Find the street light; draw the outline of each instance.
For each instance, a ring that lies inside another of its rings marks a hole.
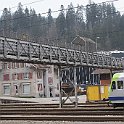
[[[100,37],[96,37],[96,52],[97,54],[98,45],[97,41],[99,41],[97,40],[101,38]]]

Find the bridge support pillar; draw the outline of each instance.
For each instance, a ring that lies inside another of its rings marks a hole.
[[[75,107],[78,107],[78,103],[77,92],[77,86],[76,73],[76,66],[74,66],[74,83],[75,95]]]
[[[61,70],[61,66],[58,66],[58,71],[59,83],[59,107],[62,108],[62,90],[61,85],[62,87],[61,83],[62,83]]]

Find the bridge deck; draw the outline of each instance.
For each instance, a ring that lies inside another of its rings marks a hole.
[[[13,39],[6,38],[4,37],[0,37],[0,60],[3,61],[14,61],[31,63],[50,64],[58,65],[83,66],[89,66],[103,68],[124,69],[123,68],[123,62],[122,60],[118,58],[112,57],[109,55],[93,53],[90,53],[76,50],[58,47],[53,46],[45,45],[29,42]]]

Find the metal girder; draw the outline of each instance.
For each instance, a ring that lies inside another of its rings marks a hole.
[[[76,50],[64,48],[51,46],[47,45],[43,45],[35,43],[23,41],[19,40],[0,37],[0,60],[6,61],[7,60],[13,61],[14,60],[18,61],[31,62],[45,64],[49,64],[64,65],[68,65],[85,66],[100,67],[105,68],[109,68],[122,69],[123,67],[123,62],[121,59],[112,57],[109,55],[93,53],[84,52]]]

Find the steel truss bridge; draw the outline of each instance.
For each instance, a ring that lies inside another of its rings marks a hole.
[[[78,104],[77,95],[77,90],[76,71],[76,66],[84,66],[101,68],[118,69],[123,69],[123,60],[118,58],[113,57],[110,55],[94,53],[84,52],[80,50],[69,49],[65,48],[39,44],[25,41],[18,40],[16,39],[12,39],[4,37],[0,37],[0,61],[8,61],[8,62],[12,61],[29,63],[44,64],[49,64],[58,65],[59,67],[59,74],[58,74],[60,78],[59,79],[59,94],[60,108],[62,108],[63,103],[64,105],[62,98],[62,89],[61,85],[62,80],[61,75],[61,66],[73,66],[74,68],[74,80],[73,85],[74,83],[75,99],[75,106],[76,108]],[[67,97],[64,101],[65,103],[68,98],[69,100],[69,95],[67,94],[66,93]],[[72,91],[69,93],[70,94]]]
[[[66,65],[73,66],[89,66],[101,68],[105,68],[122,69],[123,67],[123,63],[122,59],[116,58],[109,55],[103,54],[94,53],[84,52],[83,51],[70,49],[52,46],[39,44],[30,42],[13,39],[2,37],[0,37],[0,60],[3,61],[11,61],[22,62],[31,63],[50,64],[59,65],[63,65],[68,66]]]

